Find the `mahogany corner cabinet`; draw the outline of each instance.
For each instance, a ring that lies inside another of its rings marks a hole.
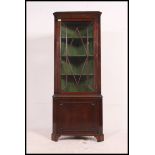
[[[53,108],[53,131],[50,138],[54,141],[58,141],[58,140],[61,135],[74,136],[94,136],[98,142],[102,141],[104,140],[102,120],[102,106],[101,83],[101,57],[100,28],[100,20],[101,12],[97,11],[88,11],[84,12],[57,12],[53,13],[54,17],[54,83]]]

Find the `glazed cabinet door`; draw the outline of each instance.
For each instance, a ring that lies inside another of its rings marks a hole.
[[[65,20],[61,19],[57,19],[56,24],[56,30],[57,28],[56,35],[56,58],[57,62],[55,62],[57,66],[55,72],[57,73],[55,78],[56,84],[58,87],[58,92],[63,94],[64,93],[69,93],[67,94],[74,93],[93,93],[97,92],[97,80],[98,82],[96,67],[97,69],[98,57],[98,34],[96,30],[96,24],[95,20],[89,20],[83,21],[78,20],[70,21],[66,19]]]

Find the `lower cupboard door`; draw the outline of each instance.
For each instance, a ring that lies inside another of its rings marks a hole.
[[[77,131],[80,132],[87,132],[89,131],[94,133],[97,126],[97,115],[98,117],[97,110],[97,103],[93,102],[95,101],[89,102],[64,102],[64,101],[58,103],[56,109],[57,125],[57,129],[65,133],[75,132]]]

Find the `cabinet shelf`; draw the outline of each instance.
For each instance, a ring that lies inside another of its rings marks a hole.
[[[94,74],[81,74],[81,76],[94,76]],[[73,76],[73,74],[61,74],[61,76]],[[80,74],[74,74],[74,76],[80,76]]]
[[[66,42],[65,39],[60,39],[62,40],[61,45],[61,53],[62,55],[66,55],[66,49],[67,51],[67,55],[81,55],[79,56],[83,55],[87,55],[85,54],[88,53],[88,55],[93,55],[94,50],[93,47],[93,41],[89,41],[89,45],[87,41],[88,40],[86,40],[82,42],[79,38],[79,40],[75,39],[77,40],[68,39]],[[88,47],[88,51],[87,49]]]
[[[67,55],[69,57],[87,57],[87,55]],[[93,57],[95,55],[88,55],[88,57]],[[66,55],[62,55],[60,56],[62,57],[66,57]]]
[[[91,39],[93,39],[93,37],[81,36],[83,37],[68,37],[67,35],[67,39],[88,39],[86,38]],[[66,37],[65,36],[61,36],[61,39],[66,39]]]

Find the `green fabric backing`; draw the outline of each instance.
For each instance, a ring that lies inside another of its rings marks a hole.
[[[93,27],[92,23],[84,22],[62,22],[61,27],[61,89],[66,92],[90,92],[94,91],[94,58],[93,53],[94,55],[93,42]],[[77,30],[78,28],[79,32]]]

